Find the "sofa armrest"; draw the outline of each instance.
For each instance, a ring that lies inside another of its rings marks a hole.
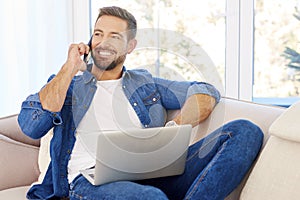
[[[0,190],[3,190],[9,188],[20,186],[29,185],[38,179],[39,173],[38,162],[38,158],[39,148],[35,146],[21,143],[13,140],[1,134],[0,135],[0,181]]]
[[[195,127],[197,134],[195,135],[194,142],[204,137],[216,129],[230,121],[238,119],[246,119],[258,125],[262,130],[264,134],[264,145],[269,137],[268,131],[271,124],[287,109],[282,107],[259,104],[251,102],[245,101],[224,97],[222,97],[219,103],[208,118],[199,125],[200,126]]]
[[[227,123],[233,120],[242,119],[246,119],[258,125],[262,130],[264,134],[264,145],[269,137],[268,131],[271,124],[287,109],[282,107],[276,106],[266,105],[245,101],[235,99],[226,97],[222,97],[220,101],[215,108],[209,117],[197,126],[193,128],[193,133],[191,139],[191,143],[194,143],[199,140],[203,138],[218,128]],[[167,121],[173,119],[181,110],[168,110]]]
[[[40,144],[40,140],[36,140],[32,139],[24,134],[19,127],[17,119],[18,115],[13,115],[9,116],[0,118],[0,134],[1,134],[7,137],[16,141],[31,145],[38,147]]]

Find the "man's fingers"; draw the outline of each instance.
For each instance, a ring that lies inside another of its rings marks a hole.
[[[89,46],[83,43],[78,43],[80,44],[72,44],[70,45],[68,55],[67,62],[71,64],[76,70],[80,70],[82,71],[86,70],[86,63],[83,61],[81,56],[84,54],[88,54],[90,49]]]
[[[89,53],[89,46],[81,42],[81,43],[78,44],[78,48],[80,55],[87,54]]]

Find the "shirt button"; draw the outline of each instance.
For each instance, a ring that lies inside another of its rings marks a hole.
[[[126,86],[124,85],[121,87],[126,88]]]
[[[143,126],[145,126],[147,129],[148,125],[147,124]]]
[[[135,102],[134,101],[133,106],[137,106],[137,103]]]
[[[155,98],[151,99],[155,102],[157,99]]]

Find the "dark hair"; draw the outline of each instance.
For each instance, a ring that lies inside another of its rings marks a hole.
[[[124,20],[127,22],[127,29],[129,32],[129,39],[131,39],[135,38],[137,29],[137,23],[135,18],[131,13],[124,9],[116,6],[113,6],[109,7],[104,7],[99,9],[99,13],[96,22],[97,22],[100,17],[104,15],[114,16]]]

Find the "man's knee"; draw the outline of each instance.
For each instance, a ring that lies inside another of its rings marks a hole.
[[[168,199],[166,195],[159,189],[155,187],[149,186],[143,186],[145,187],[143,191],[143,198],[140,199],[152,200],[154,199],[157,200],[166,200]]]
[[[263,132],[262,131],[259,126],[258,126],[252,122],[248,120],[244,119],[238,119],[240,120],[235,120],[227,124],[227,128],[233,130],[231,131],[236,132],[239,134],[246,134],[248,138],[254,138],[259,141],[262,141],[264,136]]]

